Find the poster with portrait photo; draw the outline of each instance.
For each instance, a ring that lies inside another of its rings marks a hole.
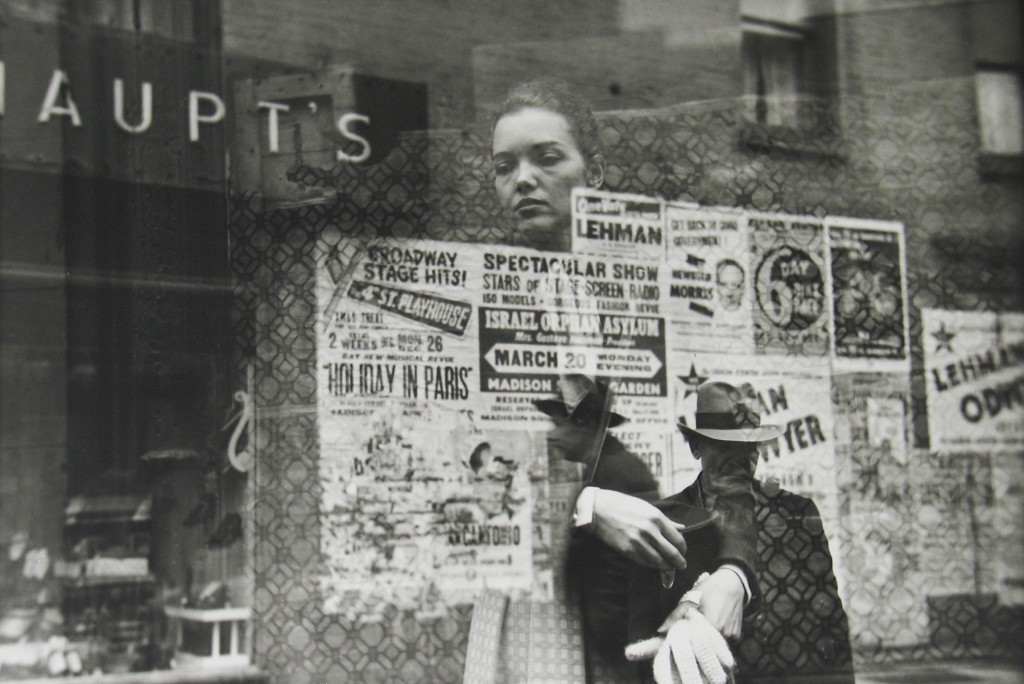
[[[753,309],[755,350],[759,354],[821,356],[829,353],[828,309],[826,298],[828,273],[826,268],[824,226],[821,219],[781,214],[749,213],[748,224],[754,296]]]
[[[668,289],[666,303],[673,345],[681,349],[751,353],[754,347],[751,304],[753,297],[745,215],[737,210],[706,208],[667,203],[665,208],[668,239]]]
[[[904,233],[902,223],[835,217],[828,217],[826,221],[831,277],[830,301],[834,360],[838,370],[907,370],[909,366],[905,272]]]

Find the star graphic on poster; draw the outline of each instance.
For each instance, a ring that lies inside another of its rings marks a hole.
[[[955,337],[955,333],[951,332],[946,329],[945,323],[942,323],[937,330],[930,334],[936,339],[937,343],[935,351],[946,350],[950,352],[954,351],[951,344],[952,339]]]
[[[691,363],[691,368],[689,374],[686,376],[677,376],[687,387],[686,391],[684,395],[684,399],[691,394],[696,392],[698,388],[707,378],[707,376],[702,376],[697,373],[695,366],[696,365]]]

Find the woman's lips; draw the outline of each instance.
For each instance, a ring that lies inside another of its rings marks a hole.
[[[519,201],[515,206],[515,213],[522,215],[531,215],[545,211],[549,208],[548,203],[541,200],[527,198]]]

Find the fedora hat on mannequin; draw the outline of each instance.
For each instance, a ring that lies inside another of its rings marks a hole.
[[[558,383],[558,392],[555,398],[537,399],[532,402],[539,410],[549,416],[565,418],[576,423],[597,425],[609,399],[609,389],[606,382],[596,380],[580,374],[560,376]],[[615,427],[624,423],[629,419],[616,412],[608,410],[608,427]]]
[[[760,400],[749,383],[745,383],[739,388],[723,381],[712,380],[701,384],[697,390],[697,401],[693,427],[688,425],[684,417],[680,417],[677,426],[684,435],[698,434],[708,438],[720,441],[754,443],[769,441],[780,437],[784,431],[779,425],[761,425]]]

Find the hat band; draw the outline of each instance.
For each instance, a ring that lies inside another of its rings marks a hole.
[[[755,412],[751,411],[741,412],[739,414],[730,412],[699,412],[695,414],[696,429],[737,430],[758,427],[760,426],[760,416]],[[738,417],[746,424],[739,425]]]

